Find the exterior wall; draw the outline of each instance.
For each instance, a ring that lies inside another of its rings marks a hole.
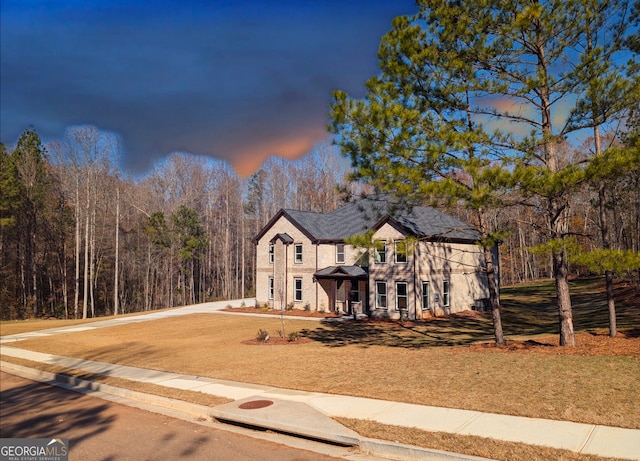
[[[375,317],[401,318],[401,313],[397,306],[397,282],[406,282],[406,316],[411,319],[418,319],[433,315],[442,315],[470,309],[489,296],[486,275],[483,271],[483,256],[481,248],[473,244],[418,242],[407,253],[405,262],[396,262],[395,241],[404,241],[405,235],[389,224],[385,224],[374,233],[373,240],[386,242],[386,263],[375,262],[375,255],[370,254],[368,263],[369,277],[368,282],[360,282],[358,289],[362,306],[360,312],[369,312]],[[336,244],[313,244],[306,235],[285,218],[281,217],[258,242],[256,252],[256,301],[258,305],[266,305],[279,309],[291,305],[302,310],[308,304],[311,310],[329,311],[334,304],[339,309],[345,308],[343,301],[348,295],[344,286],[337,290],[335,281],[324,280],[314,283],[313,274],[323,268],[339,265],[336,261]],[[376,281],[386,281],[387,309],[376,308]],[[269,243],[276,235],[287,233],[295,242],[286,246],[281,240],[276,240],[274,251],[274,263],[269,265]],[[354,265],[362,254],[361,250],[345,245],[345,265]],[[294,301],[294,281],[297,277],[302,280],[302,301]],[[302,244],[302,264],[295,263],[294,244]],[[428,308],[424,310],[423,293],[423,282],[429,283]],[[449,282],[449,305],[444,305],[444,282]],[[269,299],[269,277],[274,278],[274,299]]]
[[[416,305],[415,301],[416,291],[413,268],[415,260],[415,254],[408,252],[407,257],[407,262],[396,263],[396,254],[394,242],[404,240],[405,236],[389,224],[385,224],[375,232],[372,238],[373,242],[385,242],[386,248],[386,262],[382,263],[376,262],[375,254],[370,255],[369,268],[369,303],[371,315],[375,317],[386,317],[399,320],[401,313],[397,307],[396,298],[397,294],[396,287],[396,282],[407,282],[407,316],[412,319],[421,318],[416,316]],[[376,282],[386,282],[387,308],[380,308],[376,301],[377,296]]]
[[[313,282],[313,274],[323,268],[336,265],[336,244],[313,244],[308,237],[283,216],[268,231],[257,243],[256,254],[256,303],[261,306],[265,304],[278,309],[293,304],[293,308],[303,309],[308,303],[310,310],[329,310],[331,303],[326,290],[317,282]],[[274,264],[269,264],[269,243],[276,235],[286,232],[295,242],[286,246],[282,241],[277,240],[274,247]],[[352,247],[345,245],[345,265],[354,264],[357,258],[357,251]],[[302,279],[302,301],[294,301],[294,281],[297,277]],[[302,263],[295,263],[294,244],[302,244]],[[274,278],[274,299],[269,300],[269,276]]]
[[[489,298],[489,293],[486,275],[484,271],[484,258],[482,250],[478,245],[473,244],[422,242],[417,250],[420,255],[416,269],[417,286],[419,291],[417,301],[419,303],[418,310],[425,312],[422,297],[422,282],[429,282],[430,288],[429,310],[435,315],[459,312],[473,308],[484,299]],[[445,305],[444,281],[449,281],[449,304]]]
[[[372,316],[398,319],[402,316],[397,304],[397,282],[406,282],[406,296],[407,310],[405,315],[411,319],[419,319],[429,315],[442,315],[471,309],[478,301],[489,297],[485,274],[482,269],[483,256],[481,248],[474,244],[439,243],[435,242],[414,242],[406,256],[406,262],[396,262],[395,241],[403,240],[405,236],[389,224],[384,224],[373,236],[373,241],[384,241],[386,245],[386,263],[376,263],[375,254],[371,256],[369,268],[369,302]],[[376,281],[386,282],[387,308],[378,308],[376,304],[377,293],[376,288]],[[423,297],[423,282],[427,282],[429,286],[428,302],[429,306],[425,309]],[[446,280],[449,284],[448,305],[444,303],[445,299],[444,286]]]

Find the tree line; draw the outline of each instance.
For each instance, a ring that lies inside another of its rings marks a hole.
[[[143,179],[128,178],[118,167],[121,148],[118,139],[91,126],[69,128],[64,139],[43,145],[35,130],[26,130],[11,150],[0,144],[0,305],[2,319],[37,317],[82,318],[142,311],[213,300],[239,298],[254,295],[255,249],[252,239],[280,208],[327,212],[340,206],[344,197],[370,191],[365,184],[353,184],[328,145],[320,145],[310,154],[295,162],[273,157],[248,179],[241,179],[226,163],[177,153],[156,164]],[[553,265],[548,253],[535,251],[544,241],[544,215],[541,209],[520,205],[495,209],[487,215],[488,225],[501,231],[501,284],[514,284],[553,276]],[[636,166],[607,178],[604,208],[614,250],[640,251],[640,169]],[[572,193],[570,232],[578,237],[579,247],[570,273],[580,275],[604,271],[585,256],[605,247],[601,231],[600,183],[586,182]],[[448,211],[472,224],[474,217],[464,206],[452,206]],[[624,262],[615,257],[617,275],[634,275],[624,269]],[[579,155],[579,151],[565,151],[570,158]]]
[[[0,304],[2,319],[48,316],[63,318],[83,318],[142,311],[221,299],[234,299],[254,295],[255,249],[252,238],[281,207],[321,212],[334,210],[340,203],[339,184],[345,189],[344,171],[329,145],[319,145],[304,158],[293,162],[273,157],[248,179],[241,178],[224,162],[183,154],[174,154],[156,164],[144,178],[132,178],[119,169],[121,146],[117,137],[90,126],[68,128],[64,138],[44,145],[34,129],[25,130],[12,150],[0,145]]]

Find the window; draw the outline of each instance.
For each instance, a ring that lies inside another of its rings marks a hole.
[[[352,282],[351,285],[349,295],[349,301],[352,302],[359,302],[360,300],[360,293],[359,289],[358,282]]]
[[[336,244],[336,263],[339,264],[344,264],[345,262],[345,245],[343,244]]]
[[[270,244],[269,247],[269,264],[274,264],[274,244]]]
[[[303,263],[302,256],[303,244],[295,244],[294,247],[294,263],[299,264]]]
[[[381,264],[386,263],[386,242],[382,241],[376,241],[375,244],[375,262]]]
[[[301,302],[302,300],[302,294],[303,290],[302,285],[302,278],[294,278],[294,301],[297,302]]]
[[[387,309],[387,287],[386,282],[376,281],[376,308],[380,308]]]
[[[395,263],[407,263],[407,255],[408,249],[406,241],[401,240],[399,241],[395,241]]]
[[[425,310],[430,310],[430,286],[429,282],[424,282],[423,280],[422,285],[422,309]]]
[[[396,282],[396,309],[401,310],[408,310],[408,291],[407,282]]]
[[[442,298],[443,304],[444,307],[448,307],[450,304],[450,283],[448,280],[444,280],[446,281],[443,281],[443,294]]]
[[[268,280],[268,298],[269,300],[273,300],[274,298],[274,279],[271,275]]]

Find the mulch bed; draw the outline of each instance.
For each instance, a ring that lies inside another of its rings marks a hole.
[[[484,352],[502,352],[506,351],[518,353],[537,353],[561,355],[598,356],[640,356],[640,329],[621,331],[613,338],[609,337],[607,331],[576,333],[576,347],[559,347],[559,335],[540,338],[536,340],[526,340],[522,341],[512,340],[507,340],[505,346],[497,346],[495,342],[474,344],[467,346],[458,346],[471,351]]]
[[[629,330],[619,331],[615,338],[609,338],[607,330],[602,330],[576,333],[576,347],[559,347],[559,335],[552,335],[539,338],[535,340],[507,340],[505,346],[499,346],[492,342],[479,343],[457,347],[476,352],[496,352],[537,353],[561,355],[600,356],[640,356],[640,328]],[[491,314],[472,311],[465,311],[445,317],[431,317],[424,320],[400,322],[396,320],[378,319],[369,318],[359,320],[359,322],[395,325],[424,324],[425,321],[435,321],[455,319],[472,319]],[[242,341],[242,344],[264,346],[305,344],[313,340],[301,337],[294,341],[279,337],[270,337],[268,341],[253,339]],[[283,311],[286,317],[338,318],[332,313],[294,309]],[[281,315],[282,311],[274,309],[265,311],[261,308],[247,307],[228,308],[224,311],[247,313]]]
[[[254,339],[242,341],[241,343],[247,345],[269,346],[276,345],[298,345],[308,343],[313,341],[307,338],[300,338],[296,340],[292,340],[286,339],[279,337],[270,337],[266,341]]]

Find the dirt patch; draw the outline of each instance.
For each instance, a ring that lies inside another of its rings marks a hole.
[[[576,347],[560,347],[558,335],[528,340],[507,340],[505,346],[500,346],[493,342],[481,343],[457,347],[476,352],[500,352],[509,351],[519,353],[529,353],[563,355],[596,356],[640,356],[640,339],[637,334],[636,330],[621,331],[612,339],[605,331],[576,333]]]

